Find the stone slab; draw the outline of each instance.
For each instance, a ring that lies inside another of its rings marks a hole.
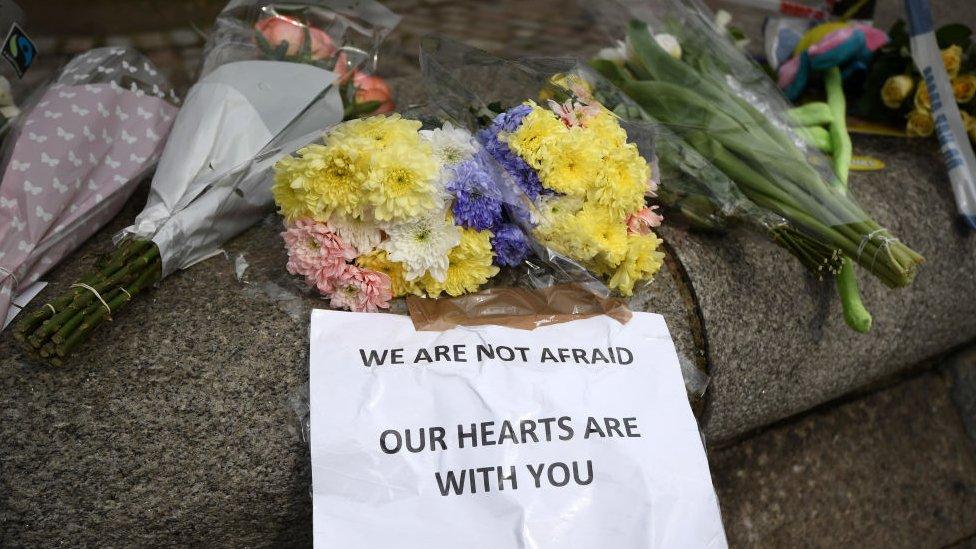
[[[845,326],[833,284],[816,281],[793,257],[769,241],[743,230],[721,237],[700,236],[669,228],[663,231],[687,271],[704,323],[711,382],[705,429],[710,441],[721,442],[870,385],[976,338],[976,294],[972,290],[973,274],[976,270],[976,240],[957,229],[954,203],[935,144],[924,140],[856,137],[855,152],[880,157],[888,165],[884,171],[853,173],[851,191],[871,216],[927,258],[912,287],[890,290],[860,268],[859,274],[864,302],[875,318],[870,334],[858,334]]]
[[[14,345],[9,331],[0,334],[0,547],[101,546],[202,546],[267,547],[308,545],[311,532],[309,458],[289,402],[299,396],[308,378],[308,319],[311,308],[328,306],[296,278],[287,274],[278,218],[272,216],[231,243],[226,253],[171,276],[106,325],[66,368],[55,369],[29,364]],[[61,292],[92,265],[97,253],[109,250],[111,235],[129,223],[146,198],[144,189],[108,228],[88,242],[77,256],[59,266],[35,304]],[[643,292],[638,306],[663,312],[684,357],[694,352],[688,312],[667,269]],[[247,265],[240,280],[234,271],[238,263]],[[404,303],[397,301],[394,312],[405,313]]]
[[[817,411],[787,425],[779,426],[728,449],[711,452],[710,460],[730,544],[734,547],[884,547],[888,548],[943,547],[976,535],[976,454],[952,405],[947,382],[940,375],[926,374],[909,382],[832,409]]]

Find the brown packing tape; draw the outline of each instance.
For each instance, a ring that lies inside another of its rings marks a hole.
[[[443,331],[459,326],[496,325],[528,330],[542,326],[572,321],[605,314],[625,325],[633,315],[623,300],[598,296],[581,285],[567,284],[535,290],[516,288],[495,288],[454,298],[429,299],[412,296],[407,298],[407,308],[417,331]]]

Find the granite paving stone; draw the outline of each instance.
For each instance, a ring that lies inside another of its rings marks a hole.
[[[937,374],[925,374],[907,383],[831,409],[814,412],[792,423],[774,428],[728,449],[711,452],[710,459],[728,537],[733,547],[881,547],[892,548],[943,547],[971,537],[976,531],[976,448],[966,434],[949,397],[948,382]]]

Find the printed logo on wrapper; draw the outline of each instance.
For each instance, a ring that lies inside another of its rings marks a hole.
[[[23,77],[24,73],[29,69],[37,55],[37,51],[34,44],[22,29],[14,22],[7,34],[0,54],[9,62],[16,72],[19,77]]]
[[[362,548],[387,546],[402,548],[458,547],[494,549],[506,547],[571,548],[726,547],[725,537],[701,439],[686,396],[676,352],[662,316],[636,312],[626,325],[604,315],[526,330],[496,325],[462,326],[444,331],[417,331],[408,316],[314,310],[311,325],[310,384],[314,542],[316,547]]]

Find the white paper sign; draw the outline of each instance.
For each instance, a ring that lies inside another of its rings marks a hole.
[[[443,332],[416,332],[408,316],[314,310],[311,325],[310,375],[314,542],[315,548],[591,548],[726,547],[726,540],[702,442],[686,396],[677,356],[663,316],[637,312],[626,326],[604,316],[526,330],[495,326],[463,327]]]

